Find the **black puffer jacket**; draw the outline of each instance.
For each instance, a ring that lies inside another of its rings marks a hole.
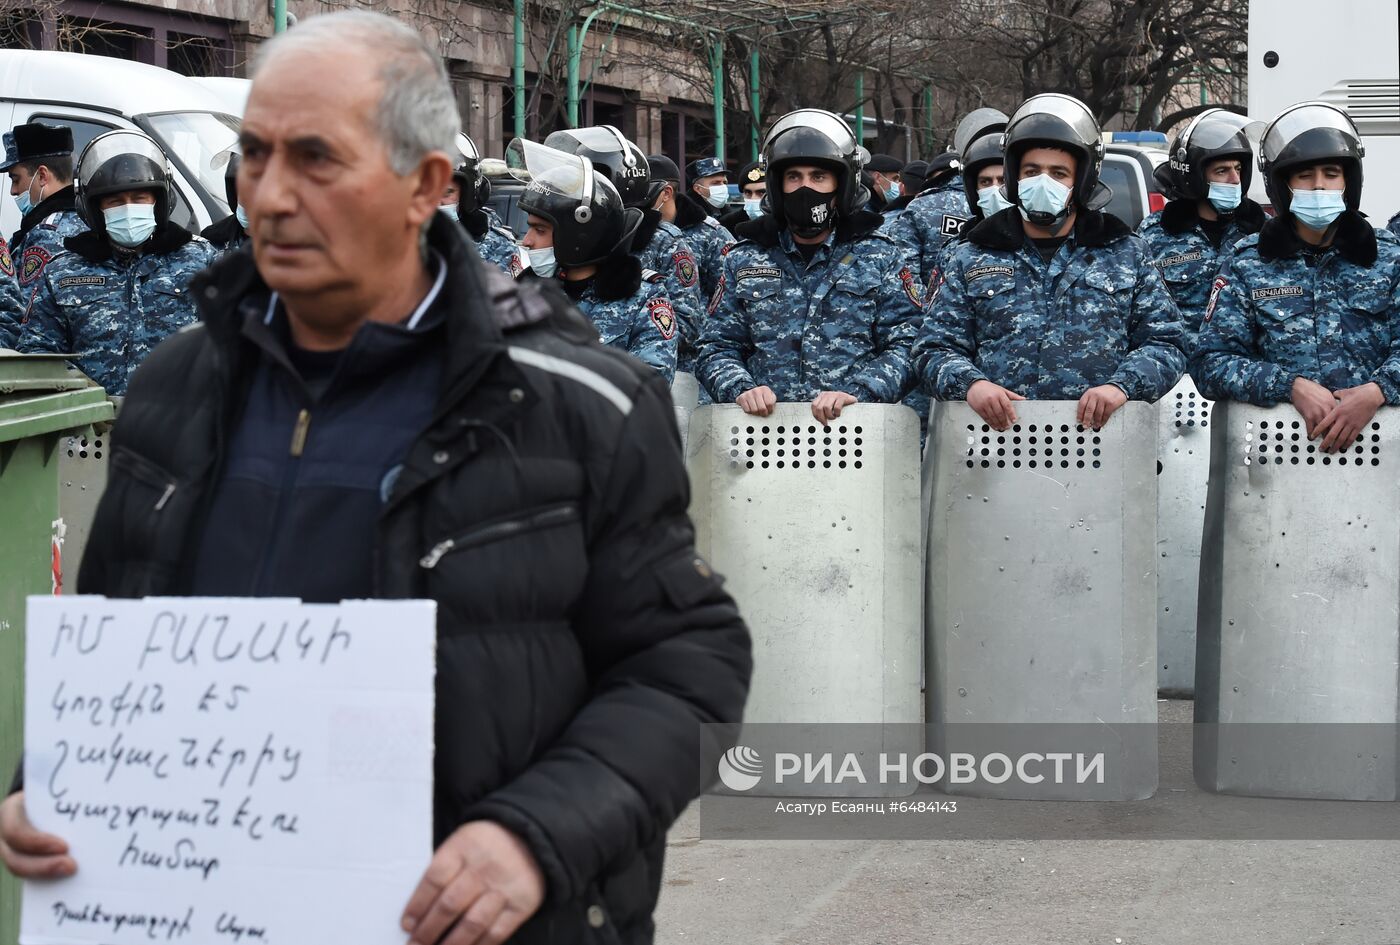
[[[700,723],[739,720],[751,668],[748,633],[720,582],[694,552],[686,479],[668,390],[652,369],[601,344],[556,289],[517,285],[479,260],[460,228],[443,219],[432,225],[429,243],[448,260],[448,278],[433,307],[445,316],[447,351],[435,419],[414,443],[379,515],[374,548],[374,594],[387,598],[433,598],[439,603],[434,833],[439,841],[469,819],[494,819],[526,839],[548,880],[547,902],[512,943],[650,943],[667,828],[716,770],[702,758]],[[191,583],[191,560],[259,350],[240,335],[240,305],[268,295],[246,252],[228,255],[194,282],[203,324],[166,340],[135,374],[114,432],[111,471],[81,570],[81,592],[120,596],[181,594]]]

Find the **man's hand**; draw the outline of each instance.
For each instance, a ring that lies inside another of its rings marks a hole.
[[[966,402],[987,424],[998,431],[1005,431],[1018,420],[1012,401],[1024,401],[1026,398],[1010,390],[986,380],[978,380],[971,385],[967,394]]]
[[[855,396],[839,391],[825,391],[818,395],[812,403],[811,407],[814,418],[825,425],[840,416],[842,408],[859,401]]]
[[[777,398],[770,388],[766,386],[759,386],[744,392],[736,398],[736,403],[748,414],[758,416],[767,416],[771,414],[777,402]]]
[[[1291,399],[1295,408],[1305,421],[1307,438],[1311,440],[1318,434],[1318,426],[1336,405],[1336,396],[1325,387],[1305,378],[1299,377],[1294,379],[1291,392]]]
[[[433,945],[441,940],[443,945],[501,945],[542,905],[546,885],[539,867],[522,840],[498,824],[488,821],[473,821],[459,828],[438,848],[405,910],[401,926],[412,934],[409,945]]]
[[[1324,436],[1320,447],[1323,452],[1330,453],[1347,449],[1374,416],[1379,407],[1385,404],[1384,394],[1376,383],[1372,382],[1355,387],[1339,390],[1330,394],[1336,398],[1336,402],[1309,436]]]
[[[31,880],[64,878],[73,875],[77,870],[76,862],[68,855],[68,846],[61,838],[38,831],[28,819],[23,803],[24,795],[22,791],[0,800],[0,857],[9,871],[19,878]]]
[[[1101,429],[1116,410],[1123,406],[1128,400],[1126,393],[1115,384],[1106,384],[1090,388],[1079,399],[1077,410],[1077,422],[1086,428]]]

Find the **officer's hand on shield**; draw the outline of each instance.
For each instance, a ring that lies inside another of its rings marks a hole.
[[[988,425],[999,431],[1005,431],[1018,420],[1012,401],[1023,401],[1027,398],[987,380],[978,380],[971,385],[968,391],[966,402]]]
[[[1115,411],[1128,401],[1126,393],[1115,384],[1106,384],[1091,388],[1082,395],[1077,405],[1077,422],[1086,428],[1101,429]]]
[[[747,414],[759,416],[767,416],[771,414],[777,402],[776,394],[767,386],[759,386],[742,393],[736,398],[736,402]]]
[[[76,862],[68,854],[68,846],[60,837],[38,831],[27,817],[23,802],[24,794],[21,790],[4,799],[0,804],[0,858],[11,873],[22,879],[32,880],[65,878],[77,872]]]
[[[1315,435],[1324,436],[1320,449],[1328,453],[1344,450],[1350,446],[1366,425],[1370,423],[1379,407],[1385,404],[1384,394],[1376,383],[1372,382],[1341,390],[1331,393],[1337,399],[1331,409],[1316,427]]]
[[[1336,406],[1336,396],[1324,386],[1302,377],[1296,377],[1292,383],[1291,398],[1293,404],[1306,423],[1307,439],[1313,439],[1318,433],[1318,428],[1322,421]]]
[[[826,391],[818,395],[814,400],[811,407],[814,418],[825,424],[839,417],[842,408],[859,401],[855,396],[839,391]]]

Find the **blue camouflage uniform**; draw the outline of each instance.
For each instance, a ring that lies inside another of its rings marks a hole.
[[[595,281],[591,280],[582,294],[573,300],[598,330],[602,343],[625,351],[656,369],[669,384],[674,378],[677,360],[678,335],[676,315],[666,293],[666,280],[664,274],[644,269],[640,285],[634,293],[624,298],[605,301],[600,295]]]
[[[1144,242],[1115,217],[1081,210],[1069,237],[1048,264],[1024,232],[1018,208],[1010,208],[975,226],[949,255],[927,313],[915,356],[922,382],[939,400],[964,400],[973,382],[986,379],[1033,400],[1078,400],[1089,388],[1110,383],[1120,387],[1131,400],[1156,401],[1178,382],[1187,363],[1185,329]]]
[[[1148,244],[1153,264],[1157,267],[1181,315],[1188,333],[1188,353],[1193,346],[1203,317],[1213,281],[1221,265],[1238,241],[1259,230],[1265,219],[1262,208],[1247,198],[1229,219],[1218,245],[1207,235],[1194,200],[1179,200],[1169,203],[1166,208],[1147,216],[1139,226],[1138,234]]]
[[[683,345],[700,336],[705,310],[699,289],[700,267],[691,245],[685,240],[678,227],[661,219],[659,211],[646,210],[644,221],[633,242],[632,254],[640,263],[643,269],[662,274],[665,280],[666,295],[674,309],[679,329],[679,340]]]
[[[1400,237],[1400,212],[1398,212],[1393,216],[1391,217],[1387,225],[1387,229],[1393,234]]]
[[[735,242],[734,236],[717,219],[701,210],[702,216],[687,227],[679,215],[675,221],[684,239],[697,256],[700,298],[707,306],[718,285],[723,267],[726,250]],[[678,358],[678,370],[693,373],[695,369],[696,349],[693,339],[684,339]],[[703,332],[704,309],[702,308],[695,338]],[[701,403],[708,402],[708,396],[701,391]],[[692,205],[699,206],[699,201],[688,195]]]
[[[879,215],[863,210],[841,224],[808,262],[802,257],[789,231],[767,216],[744,228],[746,235],[728,251],[700,344],[696,376],[718,403],[732,403],[741,393],[758,386],[770,387],[780,402],[808,402],[824,391],[843,391],[863,402],[897,403],[913,382],[909,351],[917,335],[922,311],[919,288],[905,254],[890,237],[877,232]]]
[[[886,222],[885,231],[908,250],[916,265],[920,285],[927,290],[938,269],[943,247],[957,236],[962,225],[973,215],[968,205],[961,175],[954,176],[939,187],[916,196],[901,213]]]
[[[61,209],[38,216],[34,224],[27,229],[21,229],[19,237],[11,248],[21,293],[26,303],[30,301],[47,266],[53,259],[66,251],[63,240],[84,232],[89,229],[74,209]],[[42,204],[36,209],[43,210]]]
[[[188,286],[193,276],[215,260],[217,253],[208,242],[167,221],[138,254],[114,253],[105,235],[91,232],[68,239],[68,251],[52,260],[40,278],[17,347],[22,353],[70,353],[76,366],[111,395],[124,395],[132,372],[161,340],[197,318]]]
[[[1335,391],[1375,381],[1389,404],[1400,403],[1400,240],[1386,230],[1374,230],[1361,215],[1349,211],[1340,222],[1332,247],[1310,254],[1293,231],[1291,217],[1277,218],[1239,244],[1213,284],[1210,302],[1192,360],[1192,375],[1204,395],[1266,406],[1290,402],[1293,380],[1301,376]]]
[[[478,220],[475,226],[468,226],[468,231],[476,242],[478,252],[484,260],[497,266],[509,273],[511,262],[517,252],[518,246],[513,232],[506,228],[495,211],[488,207],[483,207],[477,211],[484,215],[485,225],[483,230]],[[482,235],[477,237],[478,229]]]
[[[20,327],[25,308],[15,274],[14,262],[7,242],[0,237],[0,349],[13,348],[18,340]]]

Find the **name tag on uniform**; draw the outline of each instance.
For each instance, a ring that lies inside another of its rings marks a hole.
[[[106,282],[106,276],[91,275],[89,276],[78,276],[66,277],[59,280],[56,287],[60,289],[73,286],[91,285],[96,286],[105,286]]]
[[[1251,300],[1257,302],[1278,299],[1288,297],[1301,297],[1305,294],[1302,286],[1279,286],[1256,289],[1251,291]]]
[[[1013,267],[1000,265],[989,265],[970,269],[965,272],[964,276],[965,282],[971,282],[988,276],[997,275],[1014,276],[1014,271]]]
[[[746,267],[737,270],[736,275],[737,279],[741,280],[753,278],[780,278],[782,274],[781,270],[775,267]]]
[[[1167,268],[1189,262],[1200,261],[1203,257],[1203,252],[1199,250],[1192,252],[1163,258],[1156,263],[1158,268]]]

